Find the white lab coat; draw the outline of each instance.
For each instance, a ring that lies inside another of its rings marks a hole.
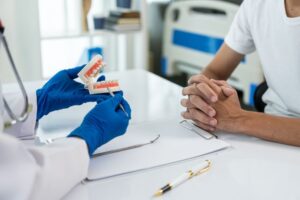
[[[30,146],[26,145],[11,135],[18,136],[30,135],[34,134],[36,121],[36,96],[34,92],[33,94],[29,95],[30,103],[33,104],[33,110],[28,118],[24,123],[20,123],[8,130],[8,134],[0,132],[0,200],[22,200],[27,199],[34,200],[36,199],[41,200],[53,200],[60,199],[72,189],[76,185],[87,176],[89,158],[86,144],[83,140],[75,138],[68,138],[60,140],[46,146]],[[4,96],[8,99],[12,108],[16,111],[20,111],[23,107],[21,98],[16,98],[16,94],[12,93]],[[3,109],[1,101],[0,103],[0,114]],[[4,116],[4,120],[7,120],[7,116]],[[0,89],[0,100],[2,98]]]

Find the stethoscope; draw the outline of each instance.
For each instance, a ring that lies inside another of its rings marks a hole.
[[[0,43],[2,42],[7,55],[11,66],[13,70],[16,77],[16,79],[21,90],[22,95],[24,99],[25,104],[21,114],[18,116],[14,113],[8,104],[5,98],[3,97],[4,106],[8,114],[12,121],[9,122],[9,123],[5,125],[8,126],[18,123],[16,122],[23,122],[28,118],[30,110],[30,105],[28,101],[28,96],[26,92],[25,88],[23,84],[12,57],[11,53],[9,49],[8,44],[4,35],[4,27],[2,24],[1,19],[0,22]]]

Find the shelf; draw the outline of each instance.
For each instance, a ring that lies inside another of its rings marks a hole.
[[[127,35],[141,33],[142,31],[143,30],[125,31],[119,31],[101,30],[96,30],[98,31],[94,31],[83,33],[72,34],[56,35],[43,36],[42,35],[41,40],[48,40],[63,39],[83,37],[95,37],[105,35]]]
[[[135,10],[139,10],[141,14],[140,27],[134,27],[139,29],[124,31],[115,31],[103,29],[101,30],[90,30],[85,32],[80,28],[82,23],[78,24],[67,23],[69,18],[66,14],[61,16],[64,21],[63,27],[59,26],[57,30],[62,30],[60,31],[51,33],[51,30],[56,30],[56,26],[52,29],[47,31],[41,32],[39,36],[42,58],[43,72],[49,72],[46,76],[53,75],[51,73],[61,69],[61,68],[55,66],[63,66],[74,65],[71,63],[77,63],[84,50],[90,47],[101,47],[106,60],[110,65],[112,70],[119,70],[137,68],[148,69],[148,44],[147,21],[147,0],[132,0],[133,4],[132,5]],[[103,8],[106,16],[108,11],[117,9],[115,6],[115,2],[106,0]],[[73,10],[73,6],[69,8]],[[45,25],[48,23],[44,21]],[[73,25],[77,25],[74,28]]]

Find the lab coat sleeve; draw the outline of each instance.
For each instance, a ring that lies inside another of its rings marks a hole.
[[[30,93],[28,93],[28,98],[29,102],[32,106],[32,108],[30,112],[28,117],[25,122],[19,123],[19,122],[13,126],[9,128],[5,129],[5,133],[7,133],[16,137],[24,137],[33,136],[35,133],[36,123],[37,103],[37,99],[35,91]],[[17,115],[19,115],[22,111],[24,107],[24,101],[23,97],[19,94],[13,92],[11,93],[4,94],[5,97],[10,106]],[[6,111],[4,117],[4,122],[9,121],[11,120],[8,115]]]
[[[60,199],[68,192],[77,184],[81,181],[87,176],[89,159],[88,151],[86,143],[82,140],[78,138],[65,138],[42,148],[34,147],[29,150],[35,159],[37,164],[40,169],[37,174],[34,189],[32,193],[31,199],[45,199],[43,200]]]
[[[0,199],[31,199],[36,200],[40,199],[47,200],[53,200],[60,199],[65,195],[76,185],[87,176],[89,158],[86,144],[83,140],[76,138],[66,138],[46,146],[36,147],[28,147],[14,138],[4,134],[0,134]]]

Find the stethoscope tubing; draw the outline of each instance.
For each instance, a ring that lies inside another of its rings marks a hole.
[[[3,96],[3,100],[5,108],[8,114],[12,121],[10,122],[11,124],[12,125],[18,122],[23,122],[28,118],[29,114],[29,105],[28,96],[26,92],[25,88],[23,84],[20,76],[18,72],[9,48],[8,44],[4,35],[0,31],[0,38],[3,44],[11,66],[16,77],[16,79],[21,90],[21,91],[24,101],[25,104],[21,114],[18,116],[14,113],[8,104],[5,98]]]

